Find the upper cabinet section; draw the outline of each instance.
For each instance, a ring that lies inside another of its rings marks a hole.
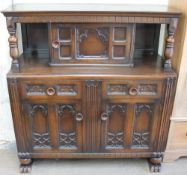
[[[10,51],[10,55],[13,59],[12,64],[12,71],[19,72],[21,67],[19,58],[18,41],[16,34],[16,23],[21,23],[22,29],[26,33],[25,36],[31,31],[38,31],[31,34],[28,38],[32,38],[31,42],[27,42],[29,40],[23,37],[23,49],[35,54],[38,49],[41,53],[46,51],[49,65],[58,65],[77,64],[81,65],[90,64],[96,64],[132,66],[134,65],[134,58],[137,54],[136,49],[136,43],[140,43],[138,49],[140,55],[142,55],[142,46],[147,46],[143,50],[146,50],[153,55],[157,55],[157,45],[159,37],[158,35],[161,23],[167,25],[167,32],[165,45],[163,66],[165,70],[170,71],[172,70],[172,62],[174,42],[174,36],[177,28],[178,20],[181,14],[179,11],[170,8],[166,6],[148,5],[102,4],[34,4],[30,5],[26,4],[17,4],[19,5],[14,5],[4,11],[3,12],[7,19],[7,27],[10,35],[9,39]],[[142,29],[138,27],[142,24],[146,24],[143,30],[144,32],[139,32]],[[36,34],[42,31],[45,31],[34,40],[33,38],[37,36]],[[153,28],[151,32],[153,35],[147,32],[145,37],[143,33]],[[48,37],[43,37],[46,31]],[[36,29],[33,25],[37,24],[38,28]],[[30,43],[34,45],[30,48]],[[44,26],[45,30],[41,30]],[[136,38],[139,34],[142,35]],[[150,43],[153,45],[150,48]],[[47,42],[48,47],[45,46]],[[149,36],[155,36],[153,38]],[[147,40],[149,44],[147,45]]]

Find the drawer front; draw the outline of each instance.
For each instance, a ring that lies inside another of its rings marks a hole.
[[[161,97],[162,93],[162,81],[152,80],[138,80],[134,81],[128,80],[130,81],[109,81],[104,83],[103,86],[103,96],[106,98],[122,98],[126,97],[131,98],[142,97],[157,98]]]
[[[35,99],[48,99],[46,100],[52,99],[71,98],[75,99],[76,98],[80,98],[81,96],[81,82],[75,81],[44,81],[36,80],[38,81],[32,80],[34,81],[25,80],[27,81],[21,81],[21,94],[22,98]]]
[[[169,144],[169,148],[172,149],[187,149],[187,121],[185,122],[178,122],[172,123],[172,128],[171,126],[172,131],[170,132],[172,132],[171,139]]]
[[[121,64],[132,65],[133,63],[132,59],[134,50],[133,46],[134,42],[134,36],[135,24],[120,24],[122,25],[114,24],[69,24],[52,24],[49,30],[50,34],[51,41],[50,45],[51,49],[51,65],[68,64],[74,63],[81,64],[94,64],[92,63],[99,64]]]

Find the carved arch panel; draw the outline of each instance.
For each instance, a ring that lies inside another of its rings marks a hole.
[[[83,134],[82,127],[83,115],[81,112],[81,107],[80,103],[71,103],[69,104],[57,104],[56,107],[56,111],[58,119],[58,139],[59,149],[60,149],[65,152],[74,152],[81,151],[82,149],[82,140]]]
[[[26,114],[27,112],[26,117],[27,125],[29,129],[31,139],[30,137],[30,139],[32,146],[32,147],[34,150],[41,149],[50,149],[51,147],[51,142],[49,126],[49,120],[48,118],[49,114],[48,109],[48,105],[46,104],[27,104],[26,106],[25,104]]]
[[[116,150],[114,151],[117,151],[124,150],[126,145],[125,140],[125,131],[126,117],[127,105],[124,103],[106,103],[104,107],[105,108],[103,113],[101,115],[102,124],[101,139],[102,150],[104,150],[108,152]]]
[[[131,149],[144,149],[146,150],[152,148],[155,140],[155,132],[154,132],[157,126],[159,117],[159,107],[157,103],[158,102],[152,102],[148,103],[136,103],[134,106],[134,120],[133,125],[132,142]]]

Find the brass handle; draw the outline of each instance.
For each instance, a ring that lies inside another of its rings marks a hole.
[[[56,40],[57,41],[53,41],[52,43],[52,47],[55,48],[55,49],[60,48],[60,42]]]
[[[133,96],[137,95],[138,93],[138,89],[134,87],[131,87],[129,90],[129,94]]]
[[[107,113],[105,113],[105,112],[101,114],[101,119],[102,121],[106,121],[108,118],[109,117]]]
[[[77,113],[76,116],[76,120],[80,122],[81,121],[83,120],[83,114],[81,113]]]
[[[49,87],[49,89],[48,87],[46,91],[47,95],[51,96],[55,95],[56,91],[53,87]]]

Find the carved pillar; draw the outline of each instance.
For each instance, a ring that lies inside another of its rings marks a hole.
[[[12,71],[18,72],[19,70],[19,65],[18,58],[19,54],[18,47],[18,40],[16,36],[16,24],[17,18],[15,17],[8,17],[6,18],[7,24],[7,28],[10,35],[8,39],[10,50],[10,55],[12,58],[12,65],[11,67]]]
[[[14,125],[14,129],[16,137],[17,147],[18,151],[18,155],[20,162],[20,172],[24,173],[29,172],[30,172],[31,168],[31,161],[32,163],[30,152],[30,144],[27,139],[27,136],[25,131],[23,114],[22,112],[22,108],[20,104],[20,99],[18,87],[18,80],[13,78],[14,79],[8,79],[8,84],[10,99],[12,112],[12,116]]]
[[[85,91],[84,98],[84,105],[86,109],[86,116],[87,116],[85,121],[86,131],[85,130],[86,134],[85,143],[87,142],[89,144],[85,145],[84,150],[86,150],[89,152],[96,152],[97,149],[99,149],[99,144],[97,140],[100,134],[99,135],[100,127],[99,129],[100,124],[97,122],[100,122],[100,120],[98,120],[98,116],[100,116],[101,98],[101,86],[102,82],[101,81],[93,80],[87,80],[86,82],[85,80],[84,93]]]
[[[174,35],[175,34],[178,22],[178,18],[172,18],[170,22],[167,31],[168,29],[168,35],[166,39],[166,43],[164,55],[165,58],[164,63],[164,70],[169,71],[170,71],[172,67],[171,62],[172,57],[173,58],[174,42],[175,42]]]
[[[163,159],[163,155],[166,147],[166,145],[168,134],[170,122],[170,118],[172,111],[173,104],[175,91],[176,87],[176,77],[168,77],[165,81],[165,96],[162,103],[160,104],[162,107],[162,113],[161,120],[159,124],[159,134],[157,142],[157,152],[154,152],[151,158],[150,159],[150,170],[153,172],[160,172],[161,168],[161,164]],[[163,103],[163,107],[162,105]]]

